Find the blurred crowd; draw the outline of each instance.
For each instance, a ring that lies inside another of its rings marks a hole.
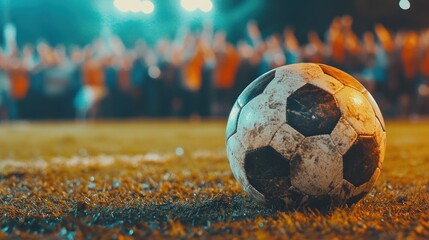
[[[286,28],[283,33],[263,37],[256,23],[248,22],[246,36],[235,44],[228,41],[224,30],[214,31],[208,24],[200,32],[180,31],[174,39],[160,39],[155,46],[150,46],[142,40],[136,41],[135,45],[127,48],[118,36],[111,35],[100,37],[87,46],[51,46],[45,42],[40,42],[35,45],[27,44],[18,49],[14,27],[9,24],[5,30],[5,45],[0,50],[0,119],[4,120],[125,118],[138,117],[214,117],[225,116],[241,91],[253,80],[266,71],[279,66],[301,62],[313,62],[324,63],[340,68],[357,78],[374,95],[386,117],[400,117],[421,116],[429,113],[429,29],[420,32],[410,31],[393,32],[378,24],[370,31],[358,36],[352,29],[353,19],[349,16],[335,18],[324,36],[309,31],[307,43],[299,43],[292,28]]]

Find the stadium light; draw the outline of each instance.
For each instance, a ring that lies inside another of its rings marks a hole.
[[[153,3],[151,1],[147,0],[114,0],[113,4],[119,11],[124,12],[131,12],[136,13],[141,12],[147,14],[149,14],[153,12],[155,7]]]
[[[204,12],[209,12],[212,10],[213,6],[212,1],[210,0],[181,0],[181,4],[184,9],[191,12],[196,10],[198,9]]]
[[[206,12],[210,12],[212,9],[213,5],[211,1],[209,0],[203,0],[202,2],[201,0],[200,6],[201,7],[199,7],[201,11]]]
[[[185,10],[190,11],[195,11],[198,7],[198,0],[182,0],[181,3],[182,6]]]
[[[140,12],[141,10],[141,2],[138,0],[128,0],[127,2],[129,9],[128,7],[128,11],[130,11],[136,13]]]
[[[114,5],[119,11],[124,12],[128,11],[129,6],[127,5],[127,1],[123,0],[115,0],[113,4],[114,4]]]
[[[154,4],[151,1],[147,0],[145,0],[141,2],[141,11],[144,13],[149,14],[153,12],[155,7],[154,8]]]
[[[408,10],[409,9],[411,5],[409,1],[410,0],[400,0],[399,3],[399,7],[404,10]]]

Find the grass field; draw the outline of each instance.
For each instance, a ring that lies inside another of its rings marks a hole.
[[[225,123],[221,121],[165,121],[161,122],[145,121],[141,122],[63,123],[21,123],[0,125],[0,238],[35,238],[88,239],[197,238],[201,237],[259,239],[279,238],[346,239],[429,239],[429,122],[387,122],[388,145],[382,173],[373,190],[361,201],[354,206],[334,210],[328,213],[313,211],[280,212],[257,205],[245,195],[233,177],[225,153],[224,135]]]

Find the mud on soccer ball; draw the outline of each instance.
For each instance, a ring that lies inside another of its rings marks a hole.
[[[279,67],[264,74],[255,80],[241,93],[230,112],[226,132],[227,155],[234,176],[247,194],[259,202],[283,208],[324,207],[333,207],[357,202],[369,192],[380,174],[385,152],[386,140],[385,124],[381,113],[376,103],[370,94],[356,79],[342,71],[333,67],[320,64],[302,63]]]

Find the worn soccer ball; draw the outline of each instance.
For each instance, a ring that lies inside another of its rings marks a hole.
[[[302,63],[279,67],[264,74],[252,82],[239,96],[230,113],[226,131],[227,154],[233,174],[246,193],[259,202],[273,206],[290,209],[309,207],[324,208],[356,203],[368,193],[379,176],[385,154],[386,136],[384,120],[376,103],[368,91],[354,78],[341,70],[323,64]]]

